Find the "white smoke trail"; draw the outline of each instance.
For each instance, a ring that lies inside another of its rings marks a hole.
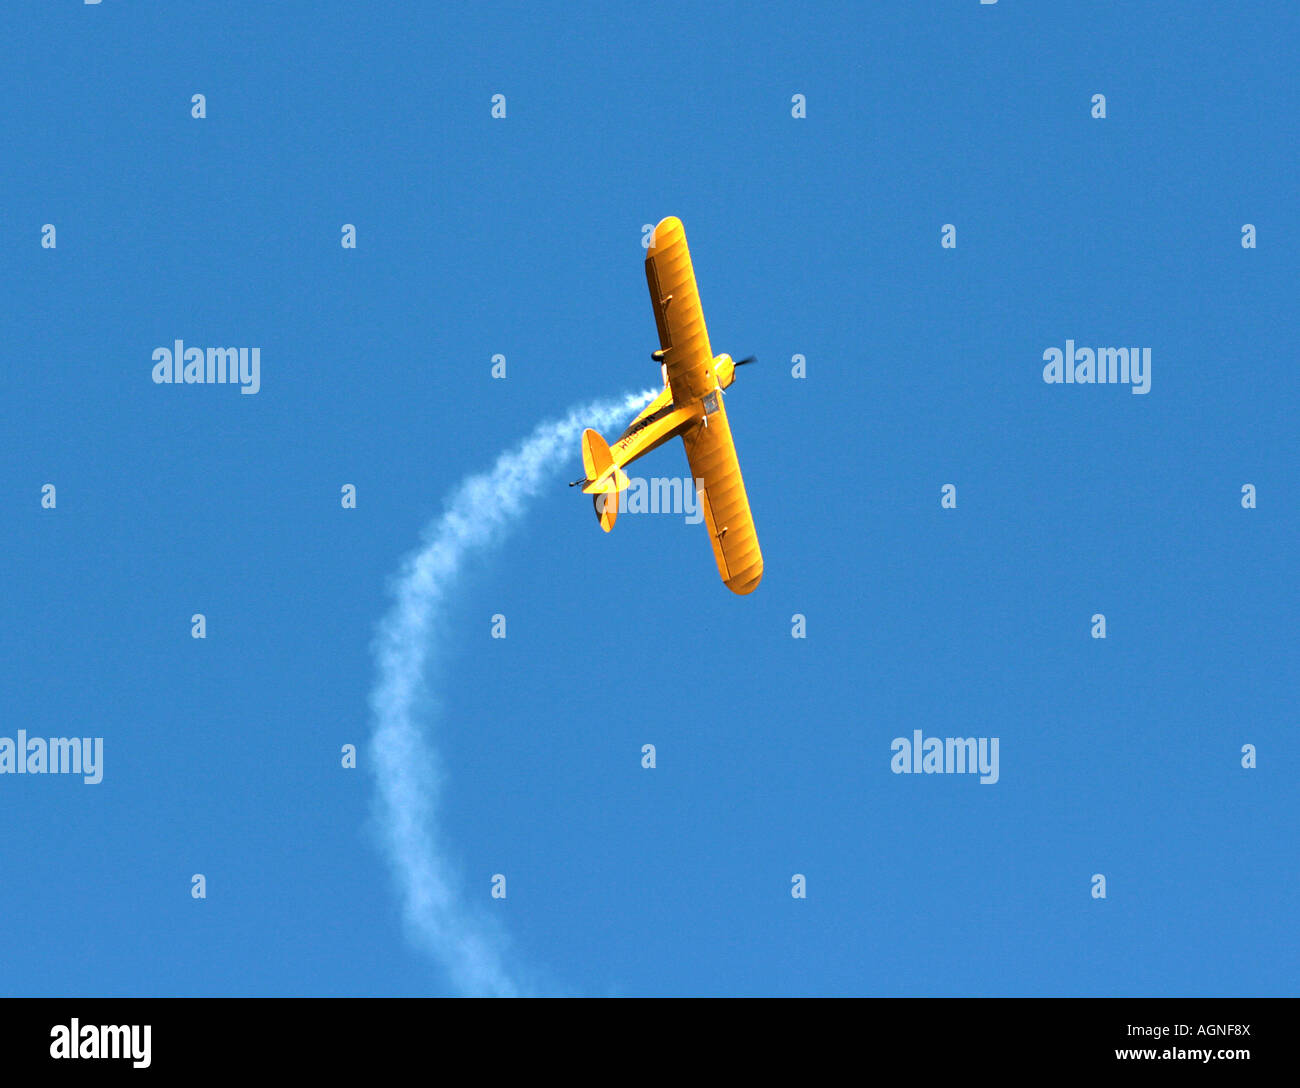
[[[442,773],[435,748],[426,729],[437,716],[424,680],[442,645],[435,624],[469,552],[501,541],[564,457],[572,456],[579,433],[586,426],[606,428],[641,408],[654,394],[654,390],[576,408],[562,419],[541,423],[521,445],[502,454],[490,472],[466,478],[449,499],[445,511],[424,529],[422,546],[406,559],[392,589],[394,604],[380,624],[374,646],[378,675],[370,700],[373,727],[368,760],[376,781],[375,812],[382,842],[395,874],[408,930],[416,943],[442,963],[456,986],[467,995],[516,996],[524,989],[504,960],[506,935],[480,912],[466,905],[438,818]]]

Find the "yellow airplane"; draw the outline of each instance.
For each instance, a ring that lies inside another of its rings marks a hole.
[[[585,478],[572,483],[591,495],[602,530],[610,532],[618,514],[620,493],[630,485],[623,467],[678,435],[683,440],[691,473],[699,486],[699,498],[722,581],[736,594],[749,594],[762,578],[763,562],[721,392],[733,383],[736,367],[753,361],[753,357],[735,362],[729,355],[712,355],[684,229],[679,219],[669,216],[656,225],[646,257],[646,274],[661,347],[651,355],[661,366],[665,389],[642,410],[612,446],[595,430],[586,429],[581,439]]]

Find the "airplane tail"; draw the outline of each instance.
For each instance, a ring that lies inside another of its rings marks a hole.
[[[597,431],[589,428],[584,431],[582,438],[582,454],[586,480],[585,493],[592,494],[594,506],[599,523],[605,532],[612,531],[619,508],[619,493],[628,487],[629,480],[625,472],[615,464],[608,443]]]
[[[616,520],[619,507],[619,492],[613,490],[612,492],[593,495],[593,503],[597,517],[602,529],[607,533],[611,531]]]

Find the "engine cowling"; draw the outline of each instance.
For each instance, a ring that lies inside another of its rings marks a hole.
[[[735,365],[731,356],[727,354],[722,354],[713,359],[714,368],[719,387],[725,390],[733,383],[735,375]]]

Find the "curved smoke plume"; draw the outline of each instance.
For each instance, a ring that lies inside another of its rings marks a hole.
[[[652,391],[576,408],[561,419],[541,423],[522,444],[502,454],[489,472],[466,478],[451,496],[443,513],[424,529],[422,546],[406,559],[392,587],[393,605],[379,626],[374,648],[378,674],[370,699],[373,729],[368,760],[376,785],[374,809],[383,845],[393,869],[411,939],[443,965],[455,986],[468,995],[513,996],[524,991],[517,974],[505,963],[506,936],[496,923],[471,906],[461,890],[438,817],[442,772],[434,741],[438,712],[425,680],[430,665],[445,647],[437,623],[469,554],[499,541],[521,518],[527,504],[573,452],[582,427],[607,428],[641,407],[654,395]]]

